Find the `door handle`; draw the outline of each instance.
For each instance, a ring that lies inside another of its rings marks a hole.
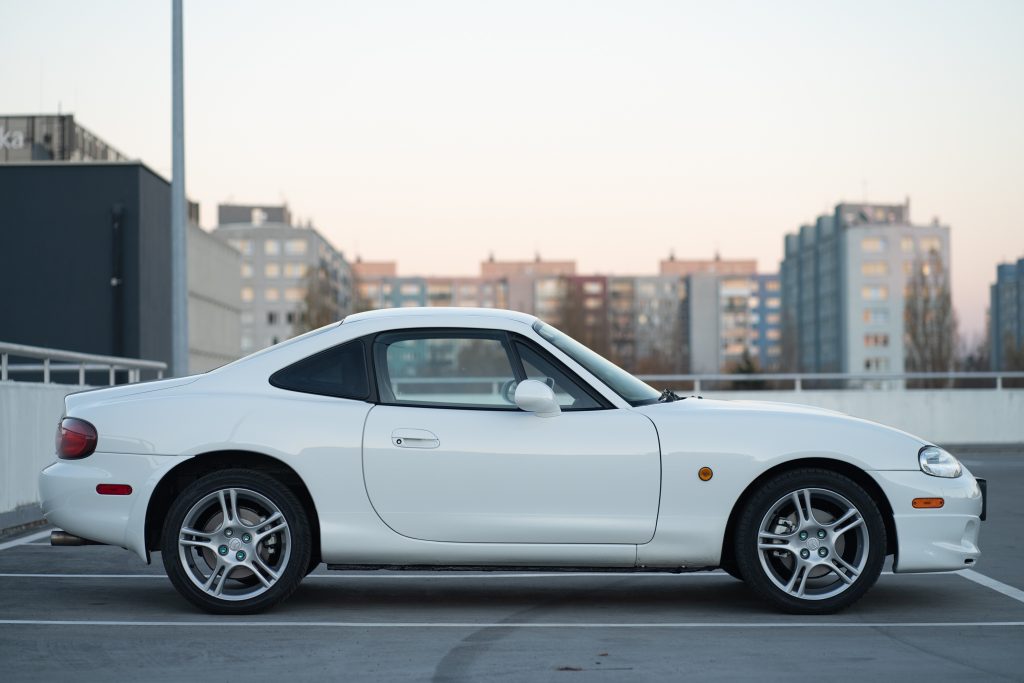
[[[403,448],[433,449],[439,447],[439,440],[437,436],[431,432],[423,429],[402,428],[393,431],[391,437],[393,445]]]

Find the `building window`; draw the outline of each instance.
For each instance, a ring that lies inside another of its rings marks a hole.
[[[864,343],[865,347],[889,347],[889,335],[884,333],[872,333],[864,335]]]
[[[914,239],[911,237],[903,237],[901,240],[901,248],[902,252],[906,253],[910,253],[914,252],[915,248]]]
[[[242,263],[240,272],[242,278],[247,278],[251,277],[253,273],[253,269],[251,264],[247,263]]]
[[[871,357],[864,360],[864,370],[872,372],[887,372],[890,367],[888,358],[882,357]]]
[[[869,261],[867,262],[863,262],[861,268],[862,276],[871,277],[887,276],[889,271],[887,261]]]
[[[302,301],[305,297],[305,291],[303,288],[295,287],[289,287],[284,290],[284,297],[286,301],[295,302]]]
[[[264,244],[264,253],[267,255],[275,256],[280,254],[280,241],[276,240],[267,240]]]
[[[883,237],[864,237],[861,242],[861,251],[867,253],[877,253],[884,252],[887,247],[887,240]]]
[[[284,276],[290,278],[302,278],[306,276],[307,272],[307,268],[306,264],[300,263],[286,263],[284,266]]]
[[[270,278],[279,278],[281,270],[280,264],[276,263],[266,263],[264,267],[264,273],[265,277]]]
[[[243,302],[249,302],[253,301],[254,297],[254,291],[252,287],[243,287],[241,290],[241,298]]]
[[[241,351],[246,352],[253,350],[253,341],[251,337],[247,336],[241,336]]]
[[[583,284],[583,290],[585,294],[592,295],[598,295],[603,293],[604,289],[603,283],[599,281],[588,281]]]
[[[884,285],[868,285],[863,287],[862,288],[862,298],[866,301],[883,301],[888,300],[889,294],[888,287]]]
[[[277,324],[278,320],[278,313],[272,311],[267,313],[267,324],[272,325]]]
[[[275,302],[279,300],[280,296],[279,290],[276,288],[266,288],[264,291],[264,300],[269,301]]]
[[[767,308],[772,309],[779,309],[781,306],[781,299],[777,297],[767,298],[766,304]]]
[[[920,239],[919,243],[919,247],[922,252],[927,253],[932,251],[941,252],[941,240],[937,237],[925,237]]]
[[[419,284],[411,283],[403,283],[400,287],[400,294],[404,296],[413,296],[421,294],[421,287]]]
[[[301,255],[306,253],[309,245],[305,239],[290,239],[285,242],[285,253],[288,255]]]
[[[780,289],[780,284],[779,280],[770,280],[765,283],[765,289],[770,292],[779,291]]]
[[[252,242],[249,240],[235,239],[233,240],[229,240],[229,244],[239,251],[241,253],[245,255],[252,255]]]
[[[885,308],[866,308],[863,312],[863,320],[865,324],[887,324],[889,319],[889,311]]]
[[[244,325],[248,325],[254,323],[254,315],[252,311],[242,311],[240,314],[240,323]]]

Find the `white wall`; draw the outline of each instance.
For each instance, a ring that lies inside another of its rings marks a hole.
[[[39,471],[55,460],[55,436],[58,423],[64,412],[64,398],[67,393],[83,389],[77,386],[16,382],[0,382],[0,523],[0,529],[30,520],[21,518],[17,515],[2,516],[23,507],[29,516],[39,501],[37,478]]]
[[[702,395],[709,398],[781,401],[815,406],[834,410],[896,427],[937,444],[1024,444],[1024,390],[964,389],[935,389],[931,390],[846,390],[763,391],[703,391]],[[691,392],[676,392],[685,395]]]

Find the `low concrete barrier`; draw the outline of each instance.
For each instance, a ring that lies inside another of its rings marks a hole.
[[[896,427],[939,445],[972,444],[1024,444],[1024,389],[933,389],[901,390],[814,390],[792,391],[702,391],[704,397],[738,400],[779,401],[825,408]],[[676,392],[686,396],[690,392]]]
[[[37,478],[40,470],[55,460],[55,436],[57,425],[64,411],[64,398],[66,394],[89,387],[9,381],[0,383],[0,530],[34,522],[41,519]]]

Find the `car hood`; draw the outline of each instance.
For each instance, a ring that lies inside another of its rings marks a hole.
[[[636,409],[652,420],[657,428],[664,452],[722,452],[747,453],[758,459],[777,461],[798,457],[833,457],[857,464],[864,469],[892,470],[917,469],[917,450],[928,442],[901,430],[833,410],[798,404],[767,401],[703,399],[691,397],[686,400],[643,406]]]

